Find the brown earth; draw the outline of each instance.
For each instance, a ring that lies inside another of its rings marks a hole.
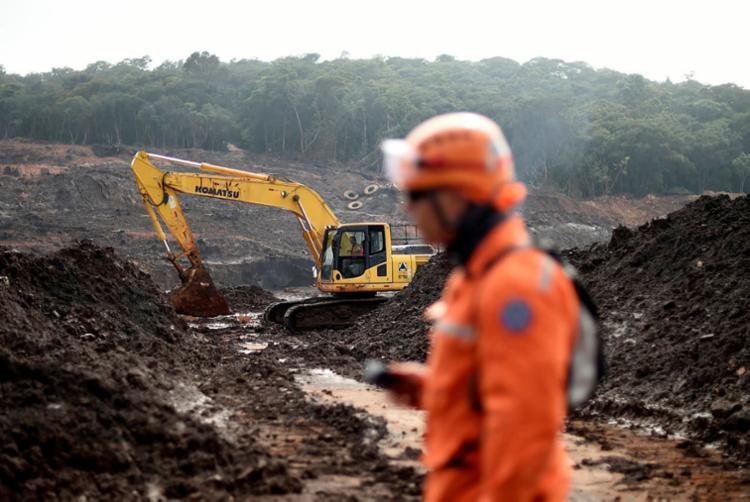
[[[153,493],[182,498],[200,487],[206,494],[262,493],[299,491],[301,483],[251,437],[242,438],[240,448],[196,418],[177,411],[180,405],[171,398],[190,382],[193,371],[211,367],[219,352],[192,335],[145,273],[115,255],[113,251],[85,242],[48,256],[34,257],[5,249],[0,250],[0,275],[5,278],[0,289],[0,395],[4,404],[0,412],[0,497],[6,500],[55,497],[72,498],[81,495],[98,498],[145,496]]]
[[[261,310],[271,303],[281,301],[274,294],[258,286],[252,285],[239,286],[224,288],[219,292],[229,301],[230,309],[234,312],[245,312]]]
[[[295,383],[292,372],[270,354],[260,353],[247,357],[237,352],[237,336],[201,335],[177,316],[146,274],[108,249],[84,242],[51,255],[36,257],[5,249],[0,250],[0,392],[4,406],[0,411],[0,498],[7,500],[58,497],[121,498],[246,497],[250,495],[299,493],[317,486],[311,480],[353,476],[358,491],[364,484],[381,496],[419,493],[419,476],[412,470],[390,466],[375,446],[384,431],[381,423],[346,406],[324,407],[308,401]],[[252,290],[233,292],[232,301],[259,304],[259,297],[269,297]],[[320,486],[335,487],[334,481],[324,481]]]
[[[748,305],[750,294],[750,210],[750,197],[702,197],[680,210],[632,231],[624,227],[618,228],[609,243],[569,253],[602,309],[610,376],[585,414],[635,420],[660,426],[668,433],[687,431],[691,437],[703,444],[718,442],[729,452],[746,461],[750,461],[750,320]]]
[[[275,297],[264,290],[309,284],[309,262],[293,218],[271,209],[184,198],[187,213],[216,282],[227,296],[234,314],[211,319],[179,318],[159,289],[175,286],[177,279],[153,236],[127,167],[131,152],[120,149],[73,147],[0,140],[0,274],[0,430],[0,499],[51,498],[263,498],[281,494],[285,500],[415,499],[423,476],[413,459],[420,453],[389,434],[382,418],[343,401],[333,405],[312,398],[300,384],[300,375],[317,368],[359,378],[364,359],[423,360],[427,350],[426,327],[420,311],[438,296],[449,267],[441,256],[420,271],[411,286],[348,330],[295,335],[259,324],[259,311]],[[732,499],[745,492],[747,452],[748,366],[747,281],[736,271],[747,268],[748,199],[708,198],[635,231],[617,230],[610,243],[571,253],[603,309],[611,373],[594,402],[571,427],[578,473],[621,472],[605,494],[584,483],[574,490],[573,501],[607,498]],[[637,224],[681,206],[686,198],[604,199],[583,202],[544,192],[534,192],[524,210],[537,234],[551,236],[564,244],[587,243],[607,236],[617,222]],[[300,180],[319,190],[344,220],[401,218],[397,196],[386,186],[365,200],[365,211],[345,211],[344,190],[376,181],[357,171],[248,157],[244,152],[173,151],[160,153],[240,167],[260,163],[258,170]],[[659,437],[631,436],[602,422],[613,420]],[[579,441],[599,444],[598,455],[577,452]],[[397,458],[382,450],[384,441],[401,447]],[[726,458],[719,458],[704,446],[717,442]],[[89,242],[69,243],[86,235],[113,249]],[[670,433],[686,433],[687,441],[663,439]],[[32,166],[58,166],[58,171]]]
[[[750,275],[739,272],[750,268],[750,197],[731,198],[725,195],[712,197],[704,196],[675,213],[634,230],[619,227],[608,244],[597,244],[590,248],[565,252],[577,267],[602,312],[608,376],[594,400],[580,416],[636,422],[664,434],[686,434],[698,445],[720,444],[725,452],[741,462],[750,462],[750,312],[747,308],[750,295]],[[427,326],[420,316],[425,307],[436,300],[450,267],[443,255],[438,255],[418,273],[410,286],[381,307],[359,321],[356,330],[319,333],[298,356],[356,376],[364,359],[424,361],[428,349]],[[322,349],[331,345],[336,351]]]
[[[338,344],[331,338],[327,349],[318,340],[263,329],[251,313],[183,323],[144,273],[109,250],[86,242],[41,258],[7,250],[0,252],[0,309],[0,396],[7,405],[0,412],[0,494],[5,499],[62,497],[113,498],[264,498],[279,494],[290,500],[337,500],[416,499],[423,476],[412,460],[419,453],[402,446],[398,456],[388,456],[379,445],[387,434],[383,420],[344,403],[321,403],[308,397],[296,376],[305,368],[336,367]],[[591,500],[588,494],[623,496],[637,492],[655,495],[711,493],[725,499],[740,494],[747,475],[704,453],[697,442],[674,450],[694,452],[690,458],[674,454],[668,467],[658,464],[666,444],[651,449],[655,441],[624,436],[590,421],[576,427],[573,442],[595,441],[612,454],[595,456],[575,445],[580,470],[591,471],[592,481],[581,478],[571,500]],[[252,288],[228,296],[234,305],[262,307],[269,295]],[[602,469],[626,474],[622,480],[610,479],[605,493],[599,480]],[[300,358],[300,353],[323,350],[332,356],[326,359]],[[342,351],[346,367],[353,371],[355,357]]]

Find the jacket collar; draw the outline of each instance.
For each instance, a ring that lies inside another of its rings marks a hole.
[[[448,247],[447,251],[452,262],[456,265],[464,266],[469,260],[485,237],[499,224],[508,216],[490,206],[480,205],[470,205],[458,222],[456,229],[456,236]]]
[[[475,248],[464,265],[468,276],[472,277],[480,275],[484,272],[487,266],[499,255],[511,248],[526,246],[530,245],[531,241],[525,224],[520,216],[513,214],[494,226],[484,237]]]

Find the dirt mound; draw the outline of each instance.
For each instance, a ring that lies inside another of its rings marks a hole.
[[[528,224],[530,233],[537,239],[551,240],[559,249],[588,246],[593,243],[607,241],[611,236],[611,230],[619,224],[634,226],[642,224],[656,217],[660,217],[678,209],[697,197],[679,196],[663,196],[659,197],[649,196],[639,199],[635,199],[618,196],[606,196],[588,200],[578,200],[554,191],[541,189],[531,191],[521,210]]]
[[[750,447],[747,436],[750,426],[750,279],[750,202],[747,196],[731,200],[728,196],[704,197],[661,219],[655,220],[632,231],[622,226],[615,230],[610,242],[570,253],[602,311],[610,375],[586,413],[640,419],[677,431],[686,427],[691,434],[703,441],[723,441],[728,449],[750,460]]]
[[[262,309],[274,302],[281,301],[272,293],[256,285],[244,285],[235,287],[221,288],[220,291],[228,301],[232,312],[244,312]]]
[[[210,349],[190,333],[146,274],[108,249],[86,241],[42,258],[0,248],[0,400],[0,499],[59,498],[185,497],[199,490],[210,498],[249,493],[282,493],[301,490],[301,483],[287,474],[285,465],[271,459],[265,450],[251,444],[240,448],[192,414],[178,412],[184,403],[179,396],[190,390],[185,374],[211,362]]]
[[[420,267],[411,283],[381,306],[359,319],[356,325],[344,330],[327,330],[316,332],[309,331],[304,334],[304,344],[282,344],[276,348],[285,354],[299,359],[300,363],[308,367],[334,368],[338,372],[356,378],[361,378],[363,367],[361,363],[368,359],[380,359],[384,361],[425,361],[428,347],[427,325],[422,316],[424,309],[438,299],[451,266],[446,254],[442,253],[433,257],[427,265]]]
[[[426,359],[428,345],[427,326],[422,316],[425,308],[437,300],[441,294],[445,280],[451,269],[451,265],[446,255],[442,253],[433,257],[427,265],[420,267],[411,283],[403,290],[382,306],[360,319],[352,331],[353,335],[348,341],[353,347],[353,352],[357,359],[378,358],[390,361],[402,361],[411,360],[422,361]]]
[[[2,292],[5,304],[3,332],[35,325],[39,333],[7,338],[4,348],[49,355],[49,351],[63,351],[67,348],[59,343],[75,338],[106,343],[107,348],[123,345],[127,348],[140,349],[147,345],[147,350],[160,343],[176,343],[185,336],[184,324],[174,312],[146,274],[131,263],[120,259],[111,248],[102,248],[89,241],[81,241],[75,246],[63,249],[51,255],[37,257],[0,247],[0,275],[4,276]],[[45,327],[62,333],[47,332]]]
[[[750,311],[747,307],[750,294],[750,198],[702,197],[678,211],[633,230],[621,226],[615,230],[610,242],[566,253],[579,270],[602,312],[609,376],[583,415],[633,420],[667,433],[683,431],[702,444],[720,442],[737,458],[750,459],[748,436],[750,429]],[[361,319],[353,330],[315,334],[304,349],[293,349],[310,364],[335,368],[350,375],[361,375],[361,361],[372,357],[387,360],[424,360],[427,349],[426,325],[421,318],[422,310],[438,297],[450,265],[441,254],[418,273],[411,285],[383,306]]]

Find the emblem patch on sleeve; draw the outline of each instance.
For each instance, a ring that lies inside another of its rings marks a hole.
[[[500,320],[503,327],[508,331],[515,334],[519,334],[528,327],[531,321],[532,313],[531,309],[527,302],[522,300],[511,300],[502,307],[500,313]]]

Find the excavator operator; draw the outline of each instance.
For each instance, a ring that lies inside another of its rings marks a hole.
[[[566,385],[571,354],[579,328],[579,300],[573,284],[561,266],[547,254],[531,246],[525,223],[513,210],[526,198],[526,187],[515,179],[511,151],[498,125],[486,117],[470,113],[452,113],[434,117],[417,126],[404,140],[386,140],[383,144],[385,168],[394,185],[406,193],[408,211],[426,240],[445,247],[455,265],[439,301],[428,308],[424,316],[433,323],[430,334],[430,349],[426,365],[415,363],[392,363],[387,367],[395,382],[389,387],[396,401],[426,410],[425,452],[422,460],[429,472],[423,489],[426,501],[565,501],[572,473],[560,437],[567,408]]]

